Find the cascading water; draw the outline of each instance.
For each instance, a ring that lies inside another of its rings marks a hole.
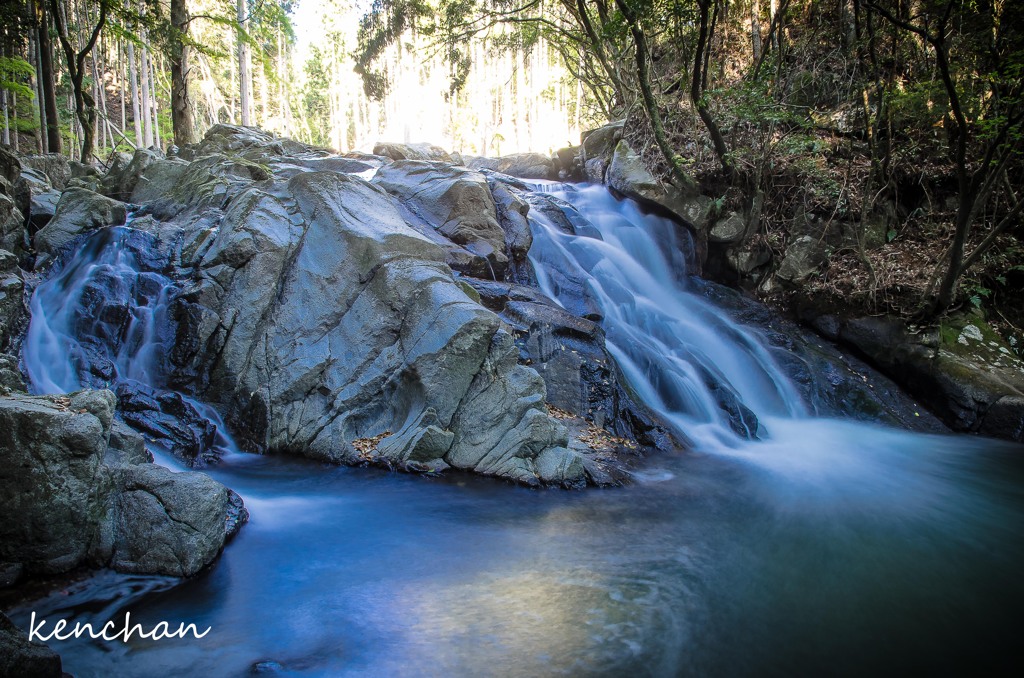
[[[466,476],[429,480],[381,471],[328,467],[282,456],[229,455],[207,471],[243,496],[252,518],[213,568],[185,582],[105,573],[10,612],[24,628],[32,613],[100,626],[130,610],[132,619],[150,628],[161,620],[212,628],[203,640],[103,642],[83,638],[53,643],[67,670],[79,676],[250,675],[265,672],[296,676],[429,675],[837,675],[1007,672],[1021,665],[1018,623],[1024,595],[1019,565],[1024,561],[1024,475],[1018,449],[971,437],[932,436],[811,416],[759,332],[732,321],[686,279],[686,238],[666,221],[640,214],[633,204],[615,202],[601,188],[546,189],[577,206],[576,236],[567,234],[535,204],[533,262],[543,290],[569,308],[602,318],[608,345],[636,393],[707,454],[651,456],[662,471],[614,492],[535,492]],[[174,290],[130,240],[139,232],[116,228],[96,234],[62,272],[36,289],[24,357],[36,391],[143,380],[162,385],[166,309]],[[757,442],[724,405],[736,401],[757,417]],[[115,290],[124,303],[101,303]]]
[[[173,330],[167,313],[178,286],[159,270],[167,265],[159,256],[160,248],[154,237],[130,227],[131,216],[126,226],[104,229],[91,236],[63,268],[36,288],[29,303],[32,317],[24,344],[23,360],[33,394],[65,393],[82,388],[112,388],[129,408],[123,417],[162,447],[160,439],[177,437],[178,452],[192,462],[201,454],[210,459],[224,453],[238,451],[214,408],[166,388],[166,362]],[[162,417],[160,409],[170,410],[169,416]]]
[[[609,351],[637,394],[696,447],[703,449],[737,444],[736,425],[722,404],[722,389],[759,417],[797,417],[806,413],[803,401],[755,331],[735,323],[706,299],[688,289],[687,278],[693,242],[668,219],[642,214],[633,201],[617,201],[603,186],[538,185],[579,212],[577,233],[566,233],[543,209],[532,211],[534,239],[530,254],[542,291],[565,306],[575,303],[580,286],[600,309]],[[559,282],[567,278],[577,281],[569,290]],[[757,432],[746,427],[738,431],[748,437]]]

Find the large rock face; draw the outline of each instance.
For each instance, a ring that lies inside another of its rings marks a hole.
[[[121,571],[183,576],[192,575],[215,558],[226,538],[234,499],[228,489],[201,473],[174,473],[149,463],[140,437],[113,421],[116,401],[111,391],[82,391],[64,396],[0,396],[0,428],[6,432],[0,441],[0,512],[6,519],[0,523],[0,567],[11,579],[21,574],[56,574],[84,565],[110,565]]]
[[[906,387],[908,391],[937,413],[953,430],[976,433],[1024,443],[1024,364],[982,318],[967,316],[949,316],[937,327],[918,328],[912,332],[902,321],[881,317],[843,317],[806,308],[801,312],[822,334],[853,348]]]
[[[398,161],[379,170],[373,179],[374,183],[396,197],[406,209],[409,222],[422,225],[436,231],[442,238],[438,242],[449,241],[447,262],[454,269],[478,277],[503,279],[509,260],[505,252],[505,234],[498,222],[495,204],[484,175],[478,172],[441,163],[431,163],[419,161]]]
[[[515,344],[496,316],[477,302],[447,266],[454,250],[463,252],[462,261],[477,260],[476,272],[503,275],[507,267],[506,238],[486,177],[470,170],[420,161],[398,161],[382,166],[374,183],[332,169],[332,164],[304,152],[276,154],[249,130],[222,126],[189,151],[196,159],[167,180],[168,192],[143,210],[158,218],[132,224],[179,243],[175,256],[181,291],[171,303],[174,337],[166,383],[218,406],[244,449],[295,453],[329,461],[381,463],[416,468],[456,467],[527,482],[578,483],[585,477],[561,424],[546,413],[544,381],[530,368],[518,365]],[[522,222],[514,234],[516,255],[524,258],[529,241]],[[219,149],[232,146],[259,164],[224,154]],[[504,210],[516,214],[515,199],[506,195]],[[362,171],[358,161],[343,159],[347,169]],[[143,172],[143,179],[162,164],[156,161]],[[545,453],[544,473],[535,463]]]

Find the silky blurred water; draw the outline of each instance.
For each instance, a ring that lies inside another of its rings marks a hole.
[[[15,620],[26,625],[31,609],[47,617],[100,623],[130,611],[134,622],[188,622],[213,630],[201,640],[52,641],[69,671],[79,676],[250,675],[257,667],[297,676],[813,675],[1019,673],[1024,666],[1017,628],[1024,598],[1024,457],[1018,447],[964,436],[929,436],[813,416],[763,346],[756,328],[742,327],[685,286],[685,241],[672,241],[665,223],[592,188],[566,194],[592,221],[585,234],[567,236],[547,218],[536,219],[533,258],[541,285],[553,298],[563,298],[556,273],[583,272],[602,315],[611,350],[636,391],[693,442],[693,451],[654,455],[637,469],[633,486],[581,492],[528,490],[465,475],[426,478],[231,452],[210,473],[243,496],[252,518],[211,569],[186,582],[103,573],[14,612]],[[758,415],[760,441],[748,441],[730,429],[700,372],[709,371]],[[29,332],[36,366],[57,361],[44,329],[62,328],[56,291],[32,306],[46,324]],[[138,316],[156,318],[165,297],[143,298]]]

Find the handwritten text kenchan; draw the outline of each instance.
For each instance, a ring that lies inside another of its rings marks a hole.
[[[180,624],[173,630],[168,622],[162,620],[147,631],[141,624],[130,624],[130,612],[126,612],[122,629],[114,620],[107,621],[98,632],[91,623],[76,622],[72,628],[64,618],[56,622],[48,634],[43,630],[47,620],[36,621],[36,612],[32,611],[28,635],[30,640],[48,641],[52,639],[66,640],[87,635],[93,639],[101,638],[108,641],[119,639],[126,643],[134,636],[144,639],[158,640],[173,638],[185,638],[188,633],[195,638],[202,638],[211,632],[212,626],[200,633],[195,624]]]

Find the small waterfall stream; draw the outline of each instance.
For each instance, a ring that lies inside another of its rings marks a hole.
[[[166,361],[174,336],[168,307],[179,288],[151,262],[142,261],[143,256],[151,256],[159,249],[150,235],[131,228],[131,214],[125,226],[103,229],[91,236],[63,268],[35,288],[30,303],[32,319],[24,342],[23,360],[33,394],[66,393],[82,388],[109,388],[121,394],[141,390],[149,399],[166,393],[182,404],[193,429],[205,429],[196,435],[195,452],[211,458],[238,451],[217,411],[211,406],[167,388]],[[143,414],[128,418],[144,432],[158,435],[164,431],[150,427]],[[166,455],[161,460],[176,465]],[[161,441],[154,441],[160,454]]]
[[[1024,597],[1019,565],[1024,561],[1024,473],[1016,447],[970,437],[934,436],[812,416],[757,329],[735,323],[687,281],[686,234],[595,187],[542,189],[579,210],[573,236],[536,208],[531,256],[543,291],[570,309],[584,300],[606,331],[608,346],[635,391],[687,437],[700,455],[655,455],[635,485],[608,492],[538,492],[462,475],[427,479],[375,470],[328,467],[297,458],[228,454],[206,471],[242,495],[251,520],[211,569],[185,582],[104,573],[11,612],[13,620],[25,626],[31,613],[98,625],[125,612],[148,627],[165,620],[213,627],[204,639],[104,643],[83,638],[53,643],[76,676],[249,675],[267,670],[290,676],[613,675],[846,675],[1000,671],[1022,665],[1017,624]],[[164,389],[173,285],[147,257],[141,232],[119,227],[99,231],[59,272],[36,288],[23,358],[36,393],[88,386]],[[740,401],[758,418],[757,430],[737,431],[722,406],[723,393]],[[223,431],[214,409],[186,399]]]

